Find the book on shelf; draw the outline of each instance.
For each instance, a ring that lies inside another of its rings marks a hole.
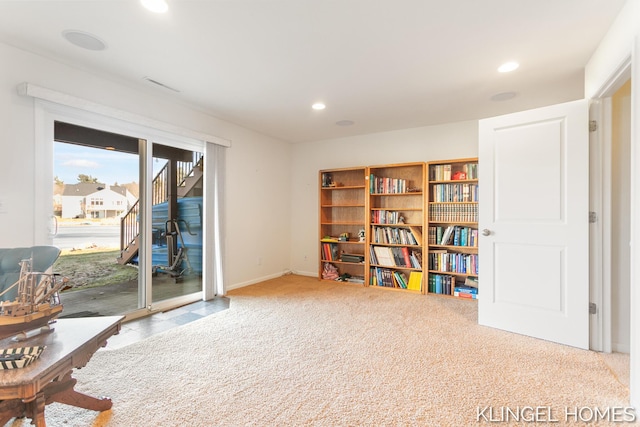
[[[471,287],[478,288],[478,278],[476,277],[467,277],[464,284],[467,286]]]
[[[447,245],[465,247],[477,247],[477,240],[478,230],[473,228],[464,226],[429,226],[429,244],[434,245]]]
[[[464,179],[471,180],[478,178],[478,165],[477,161],[472,163],[458,164],[454,166],[451,164],[436,164],[430,166],[429,175],[429,179],[432,181],[439,181],[460,180]]]
[[[457,283],[454,288],[454,292],[457,292],[471,294],[478,294],[478,288],[464,285],[465,284]]]
[[[478,218],[478,204],[474,202],[464,203],[448,203],[434,203],[430,204],[429,213],[429,220],[432,222],[477,222]]]
[[[452,286],[455,286],[455,277],[446,275],[436,274],[430,274],[429,277],[428,291],[431,293],[449,295],[451,295],[451,290]]]
[[[421,245],[422,239],[422,231],[420,227],[414,226],[410,226],[409,228],[412,235],[415,241],[416,242],[412,244],[418,245]]]
[[[338,237],[337,237],[326,236],[321,239],[321,242],[328,242],[333,243],[333,242],[337,243],[339,241]]]
[[[421,234],[418,227],[404,228],[384,226],[374,226],[372,231],[371,240],[373,243],[411,245],[417,246],[421,246],[422,235]]]
[[[342,253],[341,256],[341,261],[343,262],[356,263],[363,263],[365,259],[364,255],[358,254],[354,254]]]
[[[392,267],[409,268],[422,270],[422,253],[417,250],[413,250],[406,247],[371,246],[372,248],[370,260],[370,263],[382,266]]]
[[[467,176],[467,179],[478,179],[478,163],[468,163],[463,166],[463,169]]]
[[[411,251],[410,256],[411,264],[412,268],[419,269],[417,270],[422,270],[422,253],[418,251]]]
[[[377,257],[374,250],[375,246],[371,245],[369,247],[370,257],[370,261],[369,259],[370,264],[379,265],[379,261],[378,263]]]
[[[436,184],[432,186],[431,192],[432,202],[478,202],[479,188],[478,184],[468,183],[457,183],[455,184]]]
[[[401,272],[397,271],[392,272],[393,275],[395,286],[402,289],[407,289],[408,285],[408,281],[405,274]]]
[[[445,250],[438,250],[429,252],[429,270],[435,271],[457,273],[478,276],[478,254],[457,253],[449,252]]]
[[[371,219],[372,223],[381,224],[404,224],[404,217],[402,213],[397,211],[392,211],[376,209],[371,211]]]
[[[452,234],[455,229],[455,226],[448,226],[443,233],[441,240],[439,243],[441,245],[448,245],[453,242],[452,241],[452,237],[453,238]]]
[[[322,259],[326,261],[338,261],[339,259],[338,248],[337,244],[333,243],[329,243],[323,242],[322,245]]]
[[[430,168],[429,177],[430,181],[446,181],[451,180],[452,174],[452,164],[438,164],[440,165],[435,165]]]
[[[404,266],[410,267],[412,264],[410,256],[409,250],[407,247],[403,247],[399,249],[401,250],[403,256]]]
[[[376,286],[403,289],[410,289],[409,287],[410,279],[407,279],[405,273],[385,268],[377,267],[372,267],[370,270],[370,286]]]
[[[391,288],[396,287],[395,284],[392,273],[393,271],[389,269],[385,268],[375,267],[370,268],[370,286],[391,287]]]
[[[407,184],[407,180],[398,178],[380,177],[370,174],[370,194],[393,194],[406,193],[408,188]]]
[[[409,276],[409,280],[408,282],[407,289],[420,291],[422,282],[423,273],[418,271],[412,271]]]
[[[373,246],[378,265],[387,266],[394,266],[396,265],[390,248],[381,246]]]
[[[476,293],[468,293],[457,291],[454,290],[454,296],[462,298],[474,299],[478,299],[478,294]]]

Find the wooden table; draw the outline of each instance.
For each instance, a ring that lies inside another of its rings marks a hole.
[[[14,417],[27,417],[32,419],[32,423],[39,427],[46,426],[44,413],[45,405],[54,402],[58,402],[97,411],[103,411],[111,408],[113,402],[108,398],[96,398],[74,391],[76,380],[71,377],[73,369],[83,368],[99,348],[105,346],[108,338],[120,331],[122,316],[65,319],[59,319],[52,326],[53,331],[18,342],[8,339],[0,340],[0,348],[36,346],[47,346],[38,359],[25,368],[6,370],[0,370],[0,426]]]

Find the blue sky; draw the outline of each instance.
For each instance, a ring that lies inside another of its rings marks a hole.
[[[97,178],[99,182],[111,185],[115,183],[121,184],[139,181],[138,174],[138,155],[87,147],[66,143],[54,142],[54,176],[56,176],[66,184],[78,184],[77,178],[79,174],[85,174]],[[158,164],[154,161],[154,170]],[[165,163],[162,161],[161,166]]]

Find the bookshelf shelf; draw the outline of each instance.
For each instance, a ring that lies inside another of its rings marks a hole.
[[[367,272],[365,265],[366,261],[366,218],[368,202],[367,193],[368,189],[367,182],[368,173],[366,167],[355,167],[353,168],[331,169],[319,171],[319,249],[319,268],[318,277],[322,280],[332,280],[340,279],[346,283],[364,286]]]
[[[424,248],[423,229],[425,222],[426,201],[425,196],[426,164],[422,162],[382,165],[369,167],[369,193],[368,238],[369,286],[408,292],[424,293],[423,275],[424,267],[423,258]]]
[[[338,169],[319,170],[320,195],[319,208],[319,240],[320,244],[319,275],[320,280],[353,280],[358,284],[408,292],[424,293],[423,273],[424,234],[426,205],[426,164],[422,162]],[[340,240],[346,233],[348,241]]]
[[[327,186],[323,186],[322,189],[331,191],[332,190],[341,190],[356,189],[365,188],[365,186],[363,185],[353,185],[351,186],[333,186],[335,187]]]
[[[447,249],[455,251],[457,250],[464,251],[477,251],[479,247],[475,246],[465,246],[447,245],[429,244],[429,248]]]
[[[448,275],[463,277],[469,277],[467,276],[476,277],[479,276],[476,274],[474,275],[463,273],[446,271],[430,270],[427,271],[431,274]]]
[[[473,158],[458,159],[428,162],[428,232],[427,241],[428,255],[427,290],[428,294],[477,299],[478,261],[478,189],[479,182],[477,178],[478,158]]]

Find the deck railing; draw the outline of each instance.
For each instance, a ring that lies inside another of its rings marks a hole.
[[[120,242],[120,247],[121,255],[125,252],[134,241],[139,234],[139,198],[121,219]],[[168,175],[169,171],[168,162],[156,175],[152,182],[152,206],[168,201],[169,190],[168,186],[169,180]],[[196,167],[202,168],[203,164],[203,154],[198,152],[193,152],[193,161],[176,161],[176,168],[178,187],[184,186],[187,178],[194,175]]]

